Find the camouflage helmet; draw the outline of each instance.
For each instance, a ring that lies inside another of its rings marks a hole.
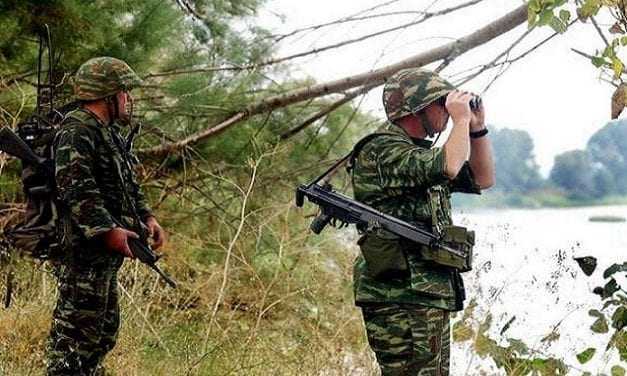
[[[446,95],[456,89],[453,85],[433,72],[428,70],[415,68],[410,68],[401,70],[388,79],[383,90],[383,102],[388,120],[393,121],[416,112],[426,107],[441,97]]]
[[[129,91],[143,83],[139,77],[128,64],[119,59],[111,57],[97,57],[89,60],[80,66],[73,80],[74,92],[75,99],[80,100],[94,100],[107,97],[121,91]]]

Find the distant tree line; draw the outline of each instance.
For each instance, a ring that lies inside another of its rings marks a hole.
[[[566,197],[576,200],[588,200],[613,195],[627,195],[627,121],[615,121],[607,124],[590,138],[584,150],[575,150],[567,151],[556,156],[548,179],[544,179],[539,172],[539,167],[535,160],[533,140],[526,131],[505,128],[499,129],[491,129],[497,175],[495,190],[505,193],[525,193],[543,189],[561,191]]]

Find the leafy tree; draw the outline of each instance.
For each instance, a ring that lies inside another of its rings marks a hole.
[[[542,179],[540,175],[533,151],[534,146],[532,139],[526,131],[505,128],[501,129],[491,129],[491,139],[493,147],[496,171],[496,189],[506,192],[527,192],[539,188],[542,184]]]
[[[586,151],[578,150],[574,150],[565,152],[556,156],[554,164],[550,174],[550,180],[559,187],[565,190],[571,198],[578,199],[589,199],[596,196],[596,190],[595,177],[592,160]]]
[[[602,165],[604,177],[600,177],[608,186],[608,191],[612,193],[624,194],[627,193],[627,121],[621,121],[616,123],[609,123],[591,137],[587,145],[587,149],[593,161]]]

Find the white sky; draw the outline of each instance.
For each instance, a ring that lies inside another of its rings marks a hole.
[[[610,119],[610,100],[614,87],[599,80],[599,72],[588,60],[572,52],[571,47],[590,53],[605,46],[591,24],[576,23],[563,35],[558,36],[512,66],[483,96],[489,125],[527,130],[534,140],[537,160],[544,174],[548,174],[556,154],[576,148],[584,148],[589,137]],[[514,9],[523,2],[516,0],[485,0],[478,4],[444,16],[433,18],[419,25],[354,44],[292,61],[294,77],[311,76],[321,82],[378,68],[408,57],[467,34]],[[269,0],[260,17],[260,22],[276,34],[341,18],[382,3],[385,0]],[[418,15],[412,14],[345,23],[305,34],[301,37],[285,39],[280,45],[276,56],[283,56],[357,37],[414,20]],[[526,24],[460,57],[443,72],[444,76],[452,75],[466,68],[489,62],[527,29]],[[421,11],[433,3],[430,10],[434,11],[460,4],[466,0],[399,0],[388,6],[375,10],[371,14],[399,11]],[[362,104],[362,108],[379,117],[384,117],[381,102],[381,88],[371,91]],[[548,26],[533,32],[531,36],[514,50],[512,56],[517,55],[552,33]],[[480,93],[496,72],[492,70],[462,87]],[[608,30],[607,19],[601,17],[602,29]]]

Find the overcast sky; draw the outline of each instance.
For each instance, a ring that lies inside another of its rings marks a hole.
[[[552,164],[554,156],[567,150],[584,147],[591,134],[606,124],[609,119],[611,94],[614,88],[609,84],[600,80],[598,70],[584,58],[572,52],[571,47],[590,53],[603,48],[603,42],[590,24],[577,23],[564,34],[558,36],[513,65],[483,95],[489,125],[527,130],[534,140],[537,160],[546,176]],[[419,25],[337,49],[295,60],[293,77],[311,76],[320,82],[372,70],[408,57],[467,34],[514,9],[523,2],[517,0],[484,0],[479,4],[444,16],[433,18]],[[382,0],[270,0],[260,16],[261,23],[277,34],[338,19],[386,2]],[[341,24],[285,39],[279,46],[277,57],[324,46],[416,20],[418,14],[405,14]],[[460,57],[442,73],[450,78],[467,68],[487,63],[508,46],[526,30],[526,24]],[[433,11],[460,4],[468,0],[398,0],[367,14],[404,11],[420,11],[428,8]],[[380,117],[384,116],[381,103],[381,87],[369,93],[362,103],[362,109]],[[548,27],[536,31],[512,52],[512,58],[553,33]],[[497,71],[493,70],[463,86],[469,90],[481,92]],[[609,21],[601,16],[599,20],[607,31]]]

